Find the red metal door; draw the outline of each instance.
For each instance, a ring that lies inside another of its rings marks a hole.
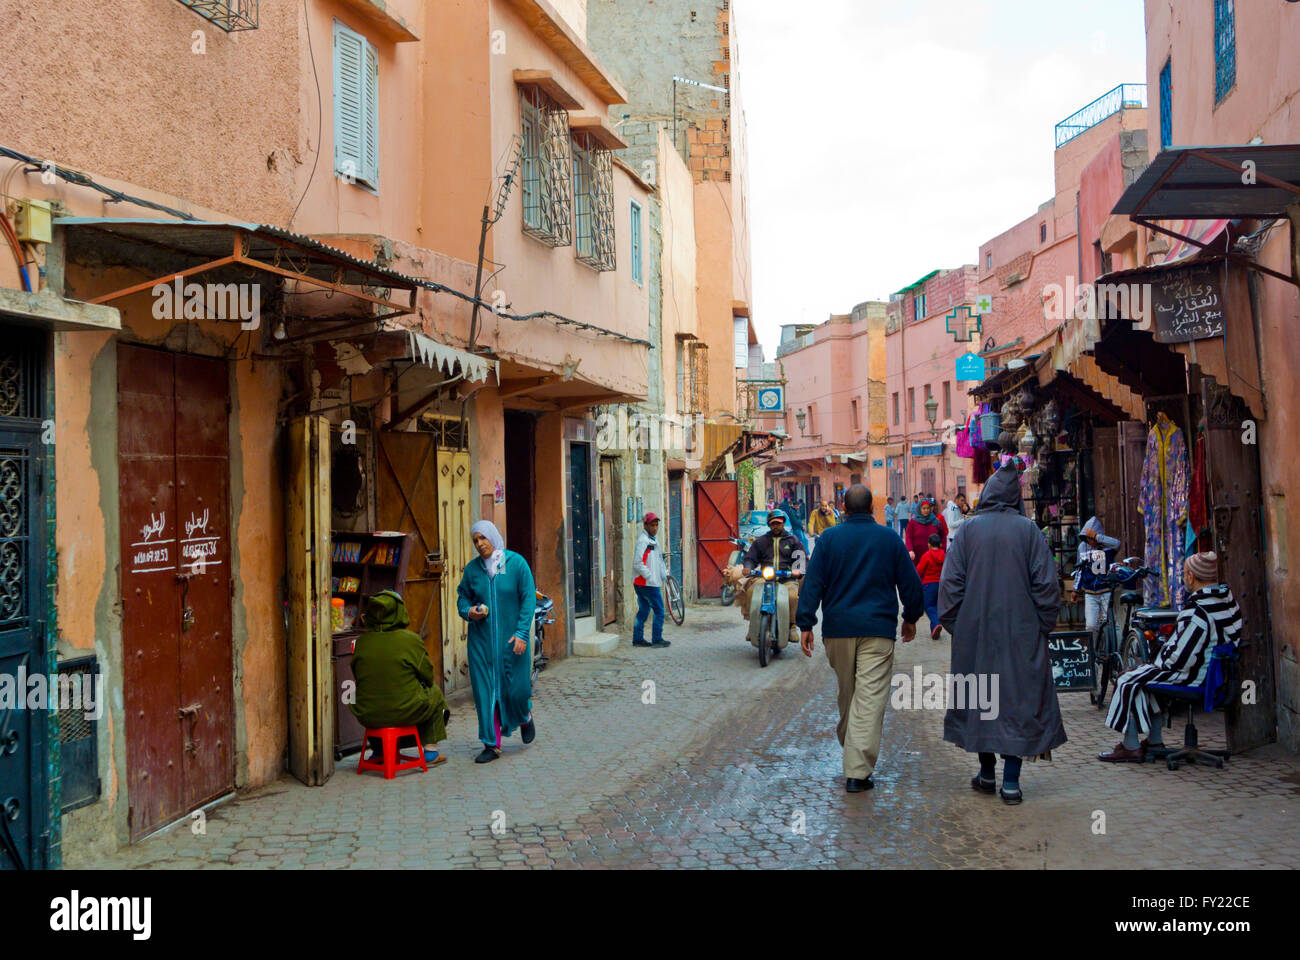
[[[119,391],[119,445],[124,673],[130,832],[134,840],[230,790],[233,785],[233,720],[228,505],[228,390],[225,363],[120,344],[118,359]]]
[[[731,540],[738,536],[738,486],[736,481],[698,481],[695,485],[695,505],[698,582],[699,598],[720,597],[724,580],[723,571],[727,564],[733,547]]]

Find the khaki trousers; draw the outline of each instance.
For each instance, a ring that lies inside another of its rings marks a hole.
[[[895,642],[894,638],[873,637],[823,639],[828,659],[837,679],[840,721],[836,732],[843,749],[843,770],[845,778],[866,779],[872,775],[879,755],[884,713],[888,700]]]

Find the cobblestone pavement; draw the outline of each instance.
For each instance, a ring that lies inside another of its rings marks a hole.
[[[208,812],[206,835],[195,836],[186,823],[101,861],[81,862],[70,851],[68,867],[205,868],[481,868],[916,867],[1120,868],[1293,867],[1300,863],[1300,761],[1273,747],[1231,759],[1226,768],[1102,765],[1094,757],[1116,741],[1084,693],[1060,698],[1070,740],[1049,763],[1026,764],[1021,780],[1026,802],[1014,808],[969,789],[975,759],[941,741],[942,711],[888,711],[874,791],[850,796],[843,792],[832,675],[820,647],[811,662],[791,647],[765,670],[744,640],[736,610],[694,605],[668,650],[620,648],[609,659],[560,661],[541,676],[536,692],[537,742],[526,748],[514,737],[498,762],[478,767],[472,703],[453,703],[447,764],[387,781],[375,774],[355,775],[355,758],[345,759],[325,787],[307,788],[288,778]],[[930,640],[923,620],[914,643],[898,645],[894,672],[947,671],[948,643]],[[1202,743],[1222,743],[1221,726],[1202,724]],[[1181,723],[1165,739],[1181,741]]]

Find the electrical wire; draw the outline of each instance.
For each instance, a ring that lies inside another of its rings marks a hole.
[[[43,162],[38,159],[6,147],[0,146],[0,156],[20,161],[31,165],[43,173],[49,172],[69,183],[92,189],[110,198],[110,202],[124,202],[165,213],[184,220],[197,222],[198,218],[190,213],[130,195],[114,189],[104,186],[85,174],[71,169],[60,167],[51,162]]]
[[[315,154],[311,172],[304,190],[287,223],[287,229],[291,227],[314,179],[320,157],[323,131],[323,104],[318,74],[310,28],[310,5],[304,3],[304,20],[318,103],[318,131]]]

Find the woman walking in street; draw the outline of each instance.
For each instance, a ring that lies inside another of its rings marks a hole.
[[[470,536],[479,555],[467,564],[458,591],[458,614],[469,623],[468,652],[471,684],[484,749],[475,759],[477,763],[488,763],[500,756],[502,736],[510,736],[518,726],[525,745],[532,742],[536,734],[531,701],[531,665],[529,641],[536,604],[535,581],[523,556],[507,550],[498,528],[488,520],[473,524]]]
[[[948,529],[944,520],[935,511],[935,502],[927,497],[920,501],[916,512],[909,523],[904,536],[905,544],[915,565],[919,565],[922,558],[929,549],[929,536],[936,533],[940,534],[944,543],[948,542]]]
[[[996,754],[1001,754],[1004,762],[1001,796],[1008,805],[1021,803],[1019,776],[1023,758],[1043,755],[1067,741],[1048,657],[1047,634],[1055,628],[1060,606],[1060,587],[1056,566],[1043,535],[1025,514],[1018,472],[1014,464],[1000,468],[986,483],[977,512],[961,526],[946,557],[940,585],[938,616],[952,637],[951,673],[989,691],[989,702],[970,703],[969,692],[950,705],[944,720],[944,739],[979,755],[980,771],[971,781],[976,791],[995,793]]]

